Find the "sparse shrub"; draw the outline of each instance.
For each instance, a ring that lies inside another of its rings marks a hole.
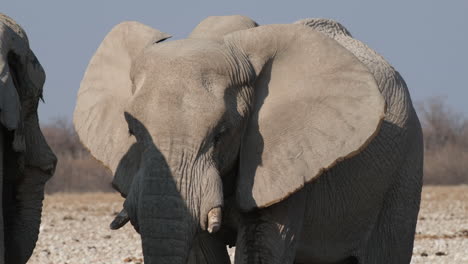
[[[42,130],[49,144],[59,159],[54,177],[46,183],[46,193],[63,192],[113,191],[111,186],[112,176],[108,170],[103,165],[93,158],[80,142],[71,122],[64,118],[60,118],[42,127]]]
[[[443,185],[468,183],[468,121],[466,117],[459,113],[453,111],[446,103],[443,97],[433,97],[419,105],[419,115],[423,129],[424,135],[425,152],[424,169],[424,184],[443,184]]]

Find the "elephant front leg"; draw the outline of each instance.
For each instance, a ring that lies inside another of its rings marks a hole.
[[[201,232],[196,236],[191,250],[189,256],[188,264],[231,264],[230,259],[227,250],[226,246],[221,239],[206,232]]]
[[[247,213],[242,214],[240,222],[236,246],[235,263],[252,264],[277,264],[294,264],[295,256],[298,241],[299,241],[304,219],[306,192],[301,190],[285,200],[267,208]]]

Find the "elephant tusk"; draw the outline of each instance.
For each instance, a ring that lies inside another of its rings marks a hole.
[[[208,214],[208,231],[209,233],[213,233],[218,232],[221,226],[222,216],[222,212],[221,207],[217,207],[212,209],[211,209]]]
[[[115,230],[116,230],[122,227],[127,223],[128,223],[130,219],[125,209],[122,209],[120,213],[116,216],[110,225],[110,229]]]

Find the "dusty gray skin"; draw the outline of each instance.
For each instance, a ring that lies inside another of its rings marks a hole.
[[[41,217],[42,203],[44,196],[44,186],[47,180],[53,175],[57,160],[44,138],[39,126],[37,112],[38,103],[42,95],[42,90],[45,79],[44,70],[29,47],[28,39],[23,29],[7,16],[0,14],[0,203],[1,207],[0,214],[0,263],[26,263],[31,255],[37,241]]]
[[[356,259],[363,263],[383,262],[394,263],[409,262],[421,187],[421,170],[422,162],[421,131],[404,82],[384,81],[396,74],[390,66],[379,79],[371,65],[364,63],[336,41],[304,25],[272,25],[256,27],[256,23],[243,16],[211,17],[201,22],[188,39],[163,42],[169,35],[135,22],[125,22],[115,27],[106,37],[90,62],[80,88],[74,119],[78,135],[94,156],[110,168],[115,174],[113,184],[126,198],[124,210],[112,225],[116,229],[129,219],[141,235],[146,263],[227,263],[225,246],[234,232],[236,247],[236,263],[332,263]],[[216,234],[209,235],[205,230],[214,232],[222,221],[222,229]],[[384,113],[387,102],[390,111]]]
[[[424,159],[422,130],[406,84],[402,77],[383,57],[363,43],[353,38],[349,32],[344,26],[333,20],[316,18],[300,20],[294,23],[308,26],[332,38],[356,56],[369,70],[373,74],[386,103],[386,114],[379,133],[365,150],[359,155],[342,163],[328,172],[315,184],[309,186],[309,201],[317,199],[329,191],[322,186],[335,184],[334,197],[344,204],[350,204],[344,200],[355,201],[367,198],[366,205],[373,212],[368,215],[359,219],[360,224],[354,226],[352,230],[362,230],[361,237],[370,236],[366,239],[361,238],[359,244],[356,239],[347,246],[348,250],[353,246],[352,255],[356,256],[360,263],[410,263],[412,255],[415,231],[421,198]],[[360,203],[348,208],[349,215],[366,210]],[[305,246],[298,250],[314,255],[316,251]],[[348,180],[344,180],[349,171],[353,172],[354,185]],[[323,249],[347,240],[334,241],[330,244],[320,244]],[[315,231],[304,234],[306,236],[315,236],[319,234]],[[313,221],[309,224],[325,225],[325,222]],[[332,227],[338,222],[328,221],[327,226]],[[349,223],[353,220],[348,217],[340,220]],[[308,211],[306,216],[319,210],[317,205],[316,210]],[[340,189],[342,194],[348,193],[346,197],[338,195]],[[359,194],[358,188],[366,194]],[[346,228],[338,233],[347,232]],[[318,203],[309,203],[315,207]],[[369,230],[369,226],[373,226],[373,231]],[[336,252],[329,251],[333,256]],[[368,184],[358,184],[363,182],[368,182]],[[347,193],[343,190],[353,190]],[[329,228],[320,232],[327,232]]]

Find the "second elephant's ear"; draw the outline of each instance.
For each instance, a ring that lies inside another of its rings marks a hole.
[[[3,126],[9,130],[14,130],[18,128],[20,122],[21,116],[21,102],[14,83],[12,73],[7,63],[7,59],[2,57],[0,60],[0,122]]]
[[[240,154],[240,165],[237,189],[237,199],[242,210],[250,210],[269,206],[286,198],[341,160],[351,157],[364,148],[377,133],[385,112],[385,103],[373,76],[359,60],[335,41],[311,29],[301,25],[269,25],[236,32],[225,37],[225,42],[232,49],[236,49],[246,56],[255,70],[257,76],[252,85],[255,99],[242,143]]]
[[[9,130],[15,130],[20,126],[21,114],[21,104],[20,99],[15,82],[16,82],[17,74],[10,66],[13,52],[12,53],[12,48],[22,49],[26,50],[27,46],[27,37],[19,26],[15,24],[13,20],[0,13],[0,124]],[[16,26],[17,31],[13,30],[11,26]],[[13,43],[20,47],[12,47]],[[17,43],[20,43],[24,45],[18,45]],[[20,40],[15,42],[16,39]]]
[[[133,90],[133,85],[130,74],[133,61],[142,51],[145,47],[169,38],[169,35],[137,22],[123,22],[112,29],[102,42],[90,62],[83,78],[78,94],[77,102],[74,114],[74,124],[81,141],[90,151],[93,156],[115,173],[120,163],[127,163],[123,159],[140,160],[132,155],[138,154],[130,148],[135,142],[134,138],[129,136],[128,126],[124,116],[124,108],[132,96]],[[115,176],[113,185],[126,196],[129,182],[134,173],[126,171]]]

